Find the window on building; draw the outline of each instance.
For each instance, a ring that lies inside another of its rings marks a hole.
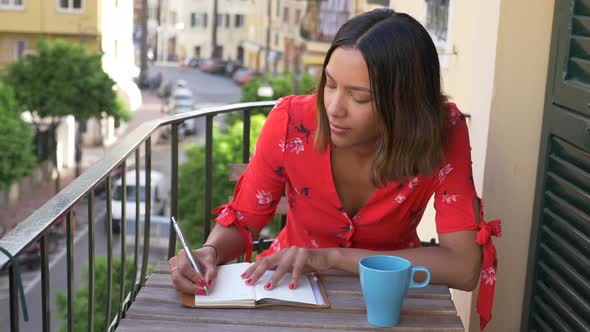
[[[449,4],[450,0],[424,0],[426,4],[425,26],[436,44],[446,43],[448,36]]]
[[[279,3],[280,5],[280,0],[276,0],[276,16],[279,17],[280,17],[280,10]]]
[[[82,1],[84,0],[58,0],[59,5],[59,9],[62,11],[81,11],[83,5]]]
[[[195,14],[194,12],[190,14],[190,26],[192,27],[196,27],[198,23],[197,21],[197,17],[196,12]]]
[[[171,11],[170,14],[170,24],[175,25],[177,22],[177,13],[173,11]]]
[[[203,27],[206,28],[208,24],[208,15],[209,14],[205,13],[203,15]]]
[[[279,46],[279,35],[280,34],[276,33],[274,35],[274,46],[277,47]]]
[[[293,23],[298,24],[300,23],[301,15],[301,9],[296,9],[295,14],[295,22]]]
[[[283,10],[283,21],[284,23],[288,23],[289,21],[289,9],[288,7],[284,7]]]
[[[24,3],[23,5],[24,0],[0,0],[0,9],[20,9],[24,8]]]
[[[26,40],[16,40],[15,44],[14,45],[14,59],[17,60],[23,56],[26,50],[27,45]]]
[[[372,4],[377,5],[384,7],[388,7],[389,5],[389,0],[367,0],[368,4]]]
[[[245,20],[245,16],[240,14],[236,14],[235,17],[235,27],[238,28],[244,26]]]
[[[225,17],[221,14],[217,14],[217,26],[220,27],[222,26],[223,22],[223,17]]]
[[[228,28],[230,27],[231,20],[230,15],[231,14],[225,14],[225,27]]]

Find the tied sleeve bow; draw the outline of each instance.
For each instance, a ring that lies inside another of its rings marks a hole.
[[[500,237],[502,233],[501,228],[501,221],[497,220],[486,222],[481,217],[481,221],[480,229],[477,233],[476,242],[483,247],[483,260],[480,287],[476,308],[480,316],[480,329],[483,330],[491,318],[496,280],[497,262],[496,250],[492,242],[491,237]]]

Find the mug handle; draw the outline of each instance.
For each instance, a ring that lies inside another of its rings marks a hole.
[[[424,287],[428,285],[431,277],[430,272],[427,267],[421,266],[416,266],[411,268],[411,276],[409,288],[420,288]],[[414,280],[414,275],[416,271],[421,271],[426,273],[426,280],[423,282],[419,283]]]

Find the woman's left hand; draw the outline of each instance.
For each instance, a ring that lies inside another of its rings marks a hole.
[[[267,270],[276,269],[271,278],[264,286],[267,289],[271,289],[278,285],[286,273],[291,272],[292,274],[289,286],[290,290],[296,288],[301,275],[311,272],[325,270],[334,266],[336,251],[330,248],[322,249],[309,249],[301,247],[292,246],[292,247],[280,251],[255,262],[240,276],[246,280],[246,284],[253,285],[260,279]]]

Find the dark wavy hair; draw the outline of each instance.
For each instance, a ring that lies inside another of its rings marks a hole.
[[[382,139],[373,161],[371,179],[376,186],[382,186],[391,181],[402,181],[407,178],[419,174],[432,174],[433,170],[441,164],[444,152],[448,114],[446,108],[446,97],[441,90],[440,69],[436,47],[426,29],[411,16],[385,8],[381,8],[364,13],[349,20],[338,31],[326,55],[317,91],[317,108],[318,128],[315,138],[314,147],[321,152],[325,152],[330,141],[330,127],[324,104],[324,89],[326,82],[325,69],[334,50],[338,48],[351,48],[360,50],[368,68],[373,105]]]

